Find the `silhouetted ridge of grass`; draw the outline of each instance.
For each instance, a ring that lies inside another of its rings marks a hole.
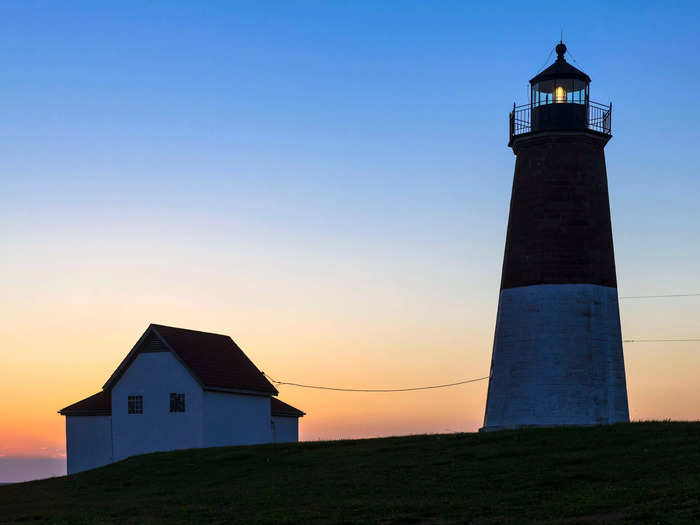
[[[652,523],[675,524],[700,522],[700,423],[650,422],[599,427],[538,429],[480,434],[429,435],[378,439],[187,450],[136,457],[99,469],[73,476],[0,487],[0,522],[99,523],[417,523],[539,523]]]

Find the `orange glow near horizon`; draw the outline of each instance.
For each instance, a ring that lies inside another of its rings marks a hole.
[[[298,312],[276,312],[279,330],[270,330],[264,322],[251,316],[237,329],[210,311],[177,316],[173,310],[157,322],[230,334],[261,369],[278,379],[342,387],[399,387],[434,384],[484,375],[490,358],[489,327],[482,329],[480,338],[469,341],[456,322],[451,334],[426,328],[423,333],[404,333],[398,328],[371,321],[361,330],[362,317],[349,321],[346,333],[337,332],[339,319],[318,319],[313,331],[302,331]],[[20,350],[5,358],[3,380],[0,386],[0,411],[3,423],[0,435],[0,457],[65,457],[64,419],[55,411],[98,390],[143,331],[147,325],[114,316],[99,320],[98,309],[84,311],[80,327],[71,325],[67,316],[75,314],[70,307],[42,325],[16,323],[2,332],[3,341]],[[308,390],[286,386],[280,387],[280,398],[308,413],[299,424],[301,440],[317,440],[374,437],[392,435],[476,431],[482,422],[486,388],[485,381],[446,389],[404,393],[351,393]],[[631,419],[697,419],[700,396],[694,386],[700,358],[688,343],[625,346]],[[659,351],[663,351],[664,359],[659,361]],[[217,320],[206,324],[205,317]]]
[[[618,287],[623,296],[700,293],[700,224],[698,152],[700,100],[691,89],[660,99],[668,84],[697,85],[700,2],[679,2],[662,9],[646,3],[633,9],[621,2],[578,6],[566,12],[544,3],[396,2],[105,2],[4,2],[0,7],[3,23],[2,105],[0,171],[0,482],[8,481],[9,458],[64,458],[66,421],[56,411],[98,392],[151,322],[230,335],[259,369],[281,381],[347,388],[398,388],[444,384],[489,375],[515,164],[531,160],[514,156],[508,120],[530,111],[515,102],[545,103],[599,101],[615,106],[611,139],[604,148]],[[280,399],[304,411],[299,436],[306,440],[475,431],[483,424],[487,381],[441,389],[399,393],[345,393],[280,386]],[[624,344],[631,419],[700,419],[700,341]],[[622,300],[620,304],[623,339],[700,339],[699,297]],[[532,31],[565,24],[570,67],[585,69],[592,82],[557,77],[529,84],[553,63],[554,30]],[[534,170],[572,171],[571,198],[584,201],[576,165],[600,160],[549,158]],[[572,237],[580,225],[555,218],[554,210],[542,226]]]
[[[44,224],[40,233],[18,230],[7,235],[13,256],[3,259],[4,301],[0,302],[0,366],[0,455],[56,458],[65,452],[65,428],[58,410],[98,391],[151,322],[230,335],[260,369],[279,380],[327,386],[393,388],[440,384],[488,375],[496,312],[503,239],[482,239],[477,228],[462,231],[459,243],[426,231],[425,237],[399,236],[391,243],[383,237],[346,238],[311,234],[291,236],[281,227],[253,232],[217,227],[215,219],[203,219],[202,224],[171,223],[157,219],[83,226]],[[486,381],[439,390],[380,394],[329,392],[280,386],[280,398],[308,413],[300,423],[300,437],[305,440],[369,437],[403,434],[475,431],[482,425]],[[631,418],[698,420],[700,400],[695,377],[700,364],[697,342],[624,345]],[[662,301],[621,301],[624,338],[689,337],[697,335],[696,297]],[[647,275],[629,255],[618,258],[618,271],[636,294],[646,292]],[[672,276],[693,273],[694,262],[680,257]],[[679,290],[670,279],[656,284],[654,290]],[[98,229],[114,229],[107,240]]]

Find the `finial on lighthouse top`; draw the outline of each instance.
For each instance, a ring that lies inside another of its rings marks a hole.
[[[559,43],[554,47],[558,55],[556,60],[530,80],[530,102],[522,106],[515,106],[510,114],[510,145],[512,145],[515,136],[544,131],[570,130],[589,130],[601,133],[609,138],[611,131],[610,125],[611,105],[601,105],[590,100],[589,93],[590,76],[568,63],[564,57],[567,52],[567,48],[561,37]]]
[[[565,56],[567,48],[561,39],[555,48],[557,55],[557,59],[549,67],[542,71],[529,81],[532,86],[540,81],[559,79],[575,79],[589,84],[591,80],[587,74],[573,66],[566,61]]]
[[[557,54],[557,60],[564,60],[564,58],[567,48],[565,44],[560,39],[560,43],[556,46],[555,50]]]

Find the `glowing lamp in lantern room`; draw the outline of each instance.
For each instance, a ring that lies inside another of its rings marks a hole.
[[[529,131],[535,132],[553,129],[573,129],[585,127],[588,121],[589,103],[589,91],[590,77],[570,64],[565,60],[566,46],[561,42],[556,46],[557,58],[555,62],[530,80],[530,103],[528,108],[531,113]]]
[[[566,91],[564,87],[562,86],[557,86],[555,90],[555,102],[560,103],[565,102],[566,100]]]

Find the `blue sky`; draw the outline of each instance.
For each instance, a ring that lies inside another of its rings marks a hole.
[[[698,158],[700,103],[699,5],[695,2],[591,2],[580,4],[509,2],[2,2],[0,61],[0,284],[7,293],[0,307],[7,392],[0,381],[0,399],[21,395],[26,381],[9,384],[8,377],[41,376],[53,395],[26,393],[30,422],[13,403],[0,404],[13,426],[44,429],[55,441],[36,439],[37,448],[58,450],[62,422],[54,410],[96,390],[150,321],[229,333],[286,379],[350,385],[437,383],[484,375],[489,363],[514,162],[506,145],[511,104],[527,102],[527,81],[541,68],[563,29],[564,39],[578,66],[592,77],[591,99],[613,105],[613,138],[606,149],[618,277],[622,295],[700,292],[700,183]],[[689,396],[700,353],[690,344],[666,349],[640,346],[626,349],[632,417],[694,417],[690,410],[664,414],[645,402],[662,396]],[[483,390],[456,407],[444,400],[451,414],[468,413],[459,421],[425,418],[413,427],[398,420],[384,427],[384,411],[351,428],[324,418],[324,401],[286,396],[319,419],[307,418],[308,439],[417,431],[474,430],[483,414]],[[622,304],[624,337],[695,337],[699,335],[697,299]],[[0,456],[37,453],[11,447],[14,438],[0,435]],[[47,329],[36,349],[22,347],[39,322]],[[104,351],[86,354],[87,335],[104,339]],[[365,372],[380,364],[396,372],[396,378]],[[668,380],[655,387],[647,380],[654,371]],[[673,374],[681,362],[688,373],[687,381]]]
[[[643,225],[645,233],[658,234],[678,218],[678,210],[691,210],[698,185],[692,161],[697,134],[698,101],[693,87],[699,83],[695,4],[592,3],[568,13],[551,4],[500,3],[496,6],[458,2],[305,2],[197,3],[191,2],[55,3],[17,2],[0,7],[4,22],[3,70],[2,169],[9,183],[9,213],[20,213],[28,197],[41,217],[61,210],[68,221],[96,212],[107,219],[140,212],[154,190],[175,202],[189,220],[197,220],[201,207],[236,193],[235,206],[249,216],[273,204],[276,210],[258,227],[276,230],[280,224],[326,237],[379,235],[375,221],[382,220],[392,236],[438,235],[454,222],[484,221],[491,237],[503,237],[503,201],[507,199],[513,160],[504,148],[507,112],[512,101],[525,102],[527,80],[542,66],[562,27],[572,55],[593,78],[592,99],[614,103],[614,139],[608,152],[617,229]],[[640,205],[646,216],[626,219]]]

